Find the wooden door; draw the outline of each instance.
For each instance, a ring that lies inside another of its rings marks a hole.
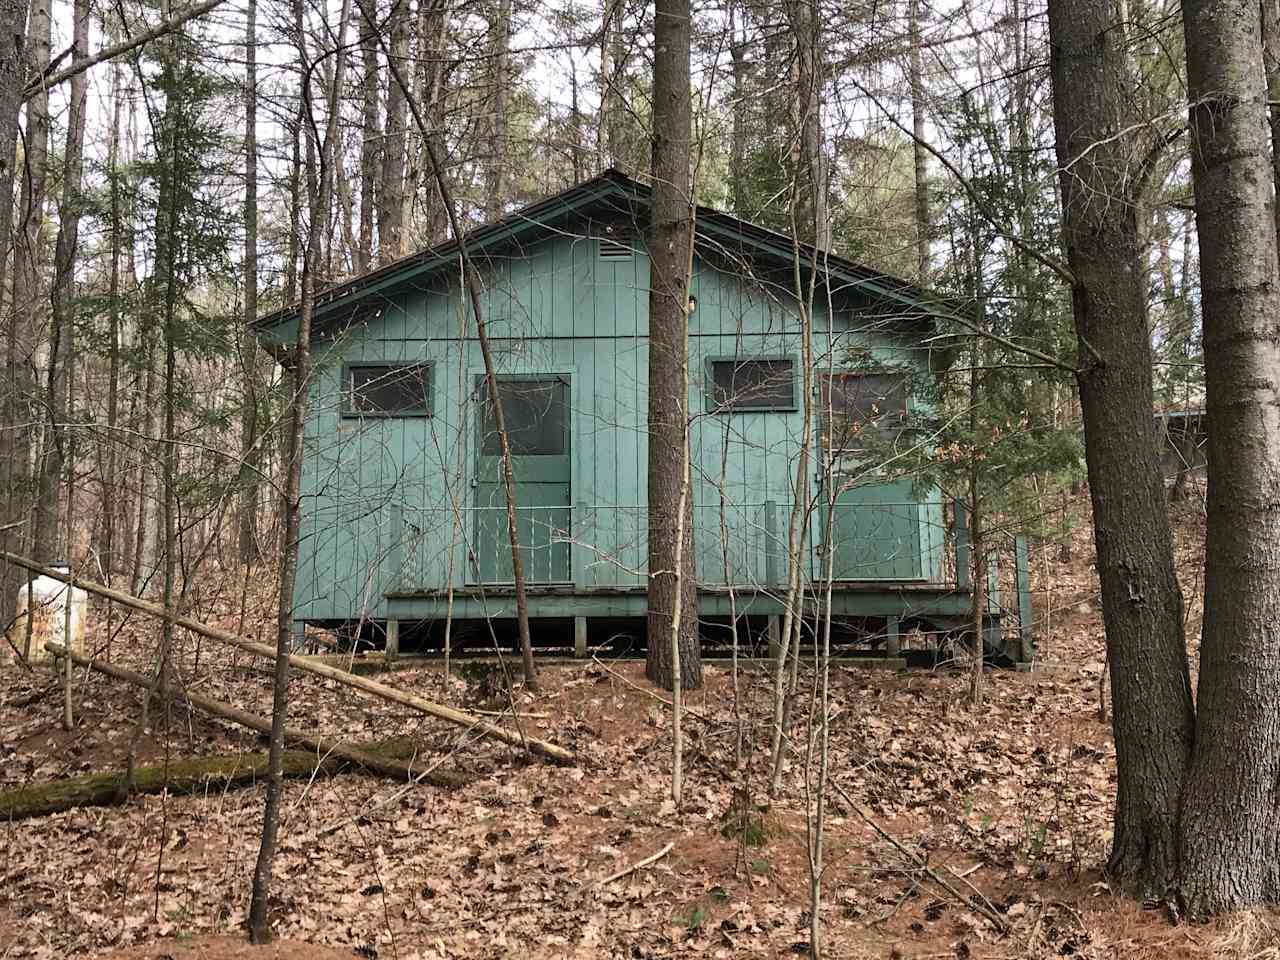
[[[567,583],[572,581],[569,534],[571,523],[571,477],[569,383],[563,376],[502,376],[496,381],[511,450],[517,508],[517,528],[525,577],[528,583]],[[478,417],[477,460],[473,496],[476,564],[472,576],[482,583],[500,584],[513,582],[511,554],[499,441],[484,376],[477,378]]]
[[[915,580],[923,577],[920,530],[920,508],[909,477],[896,478],[890,462],[896,445],[906,440],[900,436],[907,409],[907,377],[893,372],[829,373],[821,377],[821,436],[824,457],[830,457],[833,467],[831,480],[836,486],[829,542],[824,542],[815,577],[826,575],[826,551],[833,551],[833,577],[837,580]],[[825,534],[828,490],[821,493],[819,542]]]

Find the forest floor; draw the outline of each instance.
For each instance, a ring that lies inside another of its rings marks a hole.
[[[736,702],[729,670],[709,666],[704,688],[689,697],[686,795],[680,811],[669,800],[671,720],[634,660],[543,669],[539,694],[514,693],[526,730],[576,750],[577,765],[557,768],[312,676],[294,676],[289,723],[357,741],[406,734],[423,744],[427,761],[467,778],[452,792],[348,774],[287,782],[272,905],[277,944],[250,949],[242,931],[263,805],[262,787],[138,799],[123,807],[86,809],[6,824],[0,842],[0,958],[98,956],[127,960],[265,958],[714,957],[808,955],[809,878],[804,746],[786,764],[783,799],[767,803],[767,682],[762,672],[743,670]],[[969,707],[967,668],[896,673],[839,665],[832,674],[831,775],[822,917],[827,957],[1280,958],[1280,920],[1261,913],[1190,926],[1112,894],[1101,879],[1114,787],[1111,729],[1099,713],[1102,637],[1089,531],[1078,522],[1067,556],[1054,544],[1034,553],[1043,673],[989,673],[985,706]],[[135,692],[99,675],[76,673],[77,730],[60,730],[60,690],[51,672],[0,666],[0,787],[120,768],[137,708]],[[260,737],[180,709],[156,706],[139,747],[144,762],[263,749]],[[183,637],[178,662],[184,679],[205,694],[266,714],[271,682],[263,664]],[[1192,509],[1178,512],[1178,555],[1190,599],[1188,636],[1197,636],[1199,524]],[[466,702],[467,684],[426,669],[382,674],[379,679],[435,699]],[[146,672],[156,625],[132,618],[112,641],[110,658]],[[610,884],[598,882],[670,845],[669,855]],[[253,598],[244,621],[268,631],[267,598]],[[752,749],[743,775],[732,774],[738,729]],[[242,613],[208,606],[203,617],[234,629]],[[746,799],[752,820],[746,831],[726,827]],[[106,624],[98,610],[89,639],[105,651]],[[987,900],[1008,930],[1000,932],[974,904]],[[792,733],[803,746],[807,720],[803,701]],[[923,872],[886,835],[928,861]]]

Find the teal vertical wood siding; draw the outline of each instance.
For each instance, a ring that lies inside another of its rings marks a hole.
[[[386,590],[437,590],[476,583],[477,569],[467,551],[476,531],[471,516],[477,449],[475,382],[485,368],[455,275],[438,277],[428,288],[367,304],[363,317],[317,342],[302,486],[304,510],[296,602],[298,620],[382,619]],[[557,535],[570,542],[572,581],[581,589],[644,584],[645,551],[648,259],[638,245],[630,258],[601,258],[596,239],[563,235],[541,241],[505,258],[485,261],[483,298],[495,360],[500,374],[561,375],[570,383],[572,522]],[[718,357],[785,356],[795,358],[797,379],[801,354],[796,307],[787,294],[699,259],[691,291],[698,301],[690,328],[690,379],[697,571],[704,584],[775,584],[785,568],[785,540],[802,429],[801,396],[794,411],[713,413],[708,402],[707,360]],[[363,419],[344,414],[341,395],[344,363],[429,362],[432,416]],[[885,363],[928,368],[920,344],[868,321],[853,308],[827,311],[824,293],[814,311],[814,358],[818,370],[844,367],[854,346]],[[893,579],[933,580],[942,575],[942,504],[936,495],[917,506],[906,483],[878,497],[909,513],[919,530],[912,555],[889,571]],[[815,521],[810,562],[818,572],[821,527]],[[812,495],[819,463],[816,457],[804,483]]]

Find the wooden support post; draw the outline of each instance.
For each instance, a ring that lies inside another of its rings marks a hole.
[[[772,615],[768,617],[768,655],[770,659],[777,660],[781,654],[781,618],[777,615]]]
[[[399,621],[395,619],[387,619],[385,627],[385,658],[389,661],[393,661],[399,657]]]
[[[886,620],[886,655],[891,658],[899,658],[901,653],[900,646],[900,620],[896,617],[888,617]]]
[[[574,654],[577,659],[586,659],[588,654],[588,649],[587,632],[588,622],[586,616],[576,616],[574,619]]]

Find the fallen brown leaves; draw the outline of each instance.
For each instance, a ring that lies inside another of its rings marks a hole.
[[[515,696],[528,730],[574,748],[581,762],[571,769],[532,763],[509,750],[306,676],[292,682],[290,723],[353,740],[410,735],[473,779],[456,793],[401,786],[354,775],[288,784],[272,908],[277,934],[370,958],[542,957],[794,956],[808,949],[805,777],[806,707],[797,708],[782,800],[764,802],[767,684],[760,673],[744,674],[741,706],[753,751],[741,775],[734,774],[732,684],[724,668],[708,667],[706,688],[690,696],[687,803],[678,812],[667,798],[669,716],[646,692],[641,663],[543,670],[543,694]],[[1055,574],[1062,624],[1076,623],[1071,664],[1049,673],[994,673],[982,711],[966,707],[964,672],[889,674],[842,667],[833,670],[832,774],[841,787],[830,796],[823,918],[832,957],[1213,957],[1244,944],[1260,957],[1270,926],[1180,928],[1109,893],[1096,872],[1108,843],[1114,760],[1109,729],[1095,713],[1102,650],[1095,620],[1061,611],[1090,603],[1084,546]],[[47,958],[117,950],[116,958],[187,956],[182,945],[197,945],[203,960],[272,954],[216,952],[240,938],[262,807],[260,788],[187,797],[147,797],[121,809],[81,810],[5,827],[0,846],[0,956]],[[50,675],[0,672],[1,781],[13,783],[118,766],[137,706],[132,694],[100,677],[77,675],[79,729],[58,733],[59,697]],[[261,664],[212,651],[185,637],[177,660],[185,680],[212,696],[266,713],[271,686]],[[143,746],[144,757],[187,756],[258,747],[257,738],[176,708],[155,707]],[[846,796],[956,889],[981,891],[1011,928],[1003,936],[968,902],[959,901],[865,823]],[[456,704],[464,684],[421,670],[384,676],[390,682]],[[144,668],[154,633],[135,622],[115,640],[115,658]],[[758,813],[756,835],[724,829],[736,795]],[[670,853],[610,884],[599,883],[670,844]]]

